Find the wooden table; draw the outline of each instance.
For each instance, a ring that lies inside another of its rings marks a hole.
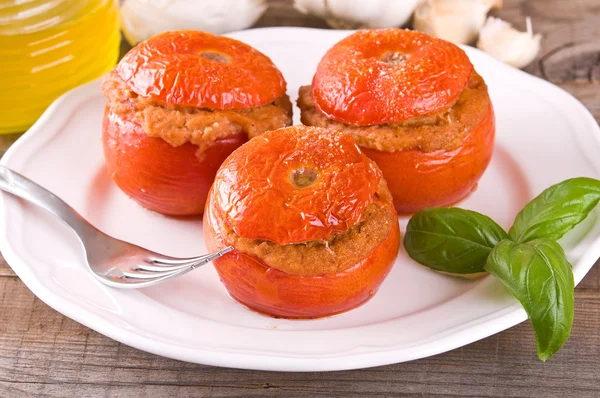
[[[224,369],[181,362],[152,355],[115,342],[59,314],[35,297],[14,274],[0,257],[0,397],[38,396],[59,397],[182,397],[259,396],[286,395],[311,397],[319,393],[334,396],[354,397],[404,395],[427,396],[600,397],[600,270],[596,265],[577,288],[575,320],[571,337],[562,350],[546,363],[539,362],[535,354],[535,341],[529,322],[452,352],[413,362],[363,370],[326,373],[277,373]],[[600,119],[600,0],[505,0],[505,8],[496,14],[523,28],[526,15],[533,17],[534,28],[545,35],[542,54],[527,70],[566,89],[580,100]],[[287,25],[326,27],[319,19],[301,15],[291,8],[290,1],[278,0],[259,22],[258,26]],[[17,138],[6,135],[0,139],[0,155]]]

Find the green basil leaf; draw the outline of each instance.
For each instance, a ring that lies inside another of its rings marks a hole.
[[[557,240],[579,223],[585,219],[589,213],[598,203],[600,199],[600,181],[594,179],[581,177],[567,180],[550,187],[526,205],[524,209],[518,214],[514,223],[509,232],[510,238],[517,242],[525,242],[539,238],[545,238]]]
[[[490,218],[476,212],[457,208],[431,208],[416,213],[409,221],[404,239],[404,245],[410,257],[421,264],[437,270],[451,273],[464,274],[483,272],[487,257],[494,246],[502,240],[508,238],[507,233]]]
[[[538,239],[523,243],[517,243],[507,240],[500,242],[492,251],[488,258],[485,269],[503,282],[510,292],[519,300],[530,317],[536,336],[538,357],[543,361],[551,357],[564,343],[568,338],[572,327],[574,312],[574,282],[572,269],[560,244],[548,239]]]

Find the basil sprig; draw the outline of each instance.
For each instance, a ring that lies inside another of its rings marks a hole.
[[[552,186],[528,203],[518,215],[508,234],[490,218],[475,212],[456,208],[433,208],[416,213],[409,221],[404,239],[404,244],[409,256],[419,263],[439,271],[457,274],[467,274],[487,271],[499,279],[521,303],[530,317],[536,336],[538,356],[543,362],[551,357],[568,339],[573,321],[574,303],[574,285],[572,269],[562,248],[556,241],[586,218],[600,200],[600,181],[589,178],[573,178]]]
[[[509,232],[510,238],[516,242],[525,242],[539,238],[558,239],[586,218],[591,210],[600,202],[600,181],[589,178],[573,178],[552,186],[544,191],[524,207],[517,216],[514,223]]]
[[[485,263],[491,250],[503,239],[508,239],[508,234],[490,218],[477,212],[455,208],[431,208],[415,214],[408,223],[404,241],[405,246],[411,258],[436,270],[453,273],[464,274],[483,272]]]
[[[542,238],[519,244],[509,240],[504,240],[495,247],[488,258],[485,269],[503,282],[510,292],[519,300],[530,317],[536,335],[538,356],[543,362],[551,357],[564,343],[568,338],[573,323],[574,307],[574,281],[571,265],[567,260],[561,246],[553,240]]]

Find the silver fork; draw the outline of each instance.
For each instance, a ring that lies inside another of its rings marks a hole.
[[[216,259],[234,249],[230,246],[218,252],[190,258],[175,258],[159,254],[129,243],[111,237],[100,231],[90,224],[72,208],[54,194],[20,174],[0,165],[0,189],[21,198],[46,210],[59,218],[72,228],[78,237],[86,256],[87,264],[93,275],[101,282],[112,287],[123,288],[140,288],[155,285],[164,281],[177,277]]]

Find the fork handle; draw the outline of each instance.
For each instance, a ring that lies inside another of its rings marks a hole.
[[[89,236],[90,232],[95,232],[95,228],[81,217],[74,209],[61,199],[46,189],[22,175],[5,167],[0,165],[0,189],[36,205],[46,210],[66,222],[80,237]]]

